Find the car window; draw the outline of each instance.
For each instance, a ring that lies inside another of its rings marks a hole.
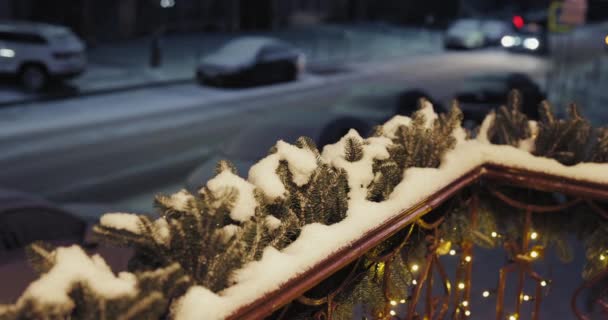
[[[231,42],[220,48],[217,52],[217,54],[227,59],[233,60],[237,60],[242,61],[251,59],[255,57],[260,51],[263,46],[262,42],[255,40],[244,39],[240,40],[235,40]]]
[[[20,43],[33,44],[45,44],[48,42],[42,36],[34,34],[29,33],[15,32],[0,32],[0,40]]]
[[[285,47],[277,45],[268,45],[263,48],[261,52],[260,57],[263,59],[270,59],[279,55],[283,55],[288,51]]]
[[[66,31],[64,32],[60,32],[54,33],[48,36],[49,40],[53,43],[57,44],[61,46],[68,46],[71,44],[80,42],[79,41],[79,39],[73,34],[70,32]]]

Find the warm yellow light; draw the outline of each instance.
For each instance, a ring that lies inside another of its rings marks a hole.
[[[606,258],[602,253],[599,257],[600,261],[604,261]]]
[[[466,262],[470,262],[472,258],[470,257],[472,256],[466,256],[465,259]]]
[[[608,45],[608,34],[605,38],[605,44]]]
[[[493,238],[499,237],[498,236],[497,232],[492,232],[491,235]]]
[[[509,320],[517,320],[517,316],[515,315],[510,315],[509,318]]]
[[[412,284],[415,285],[417,285],[417,281],[414,279],[413,281],[412,279]]]
[[[465,284],[461,282],[459,283],[458,284],[458,288],[461,289],[461,290],[465,288]]]
[[[535,258],[537,258],[539,254],[538,253],[538,252],[533,250],[533,251],[530,252],[530,257]]]
[[[482,296],[485,298],[489,297],[490,293],[490,292],[486,290],[486,292],[485,290],[482,294]]]
[[[453,249],[452,248],[449,252],[450,255],[454,256],[456,253],[457,252]]]
[[[391,300],[390,303],[390,304],[394,306],[398,304],[397,303],[395,300]]]
[[[525,301],[529,301],[530,300],[530,296],[528,295],[523,295],[523,300]]]
[[[465,316],[469,317],[471,314],[472,313],[468,310],[467,310],[464,312]]]
[[[449,281],[447,282],[446,283],[446,288],[449,290],[451,287],[451,285]]]
[[[401,299],[400,302],[402,304],[406,303],[406,300],[405,299]]]
[[[390,315],[395,316],[396,314],[397,313],[393,310],[391,310],[390,313]]]
[[[462,301],[462,306],[467,307],[469,303],[467,302],[469,301],[464,300],[466,301]]]
[[[542,280],[540,284],[541,286],[545,287],[547,284],[548,283],[544,280]]]
[[[413,264],[411,267],[411,270],[414,272],[418,271],[419,267],[417,264]]]
[[[533,240],[537,239],[538,235],[538,233],[534,232],[533,231],[530,235],[530,238]]]

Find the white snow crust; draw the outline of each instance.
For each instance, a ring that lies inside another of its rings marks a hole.
[[[17,306],[33,299],[40,305],[50,305],[67,310],[73,309],[74,303],[67,294],[76,283],[86,283],[90,289],[96,293],[109,299],[137,295],[136,279],[133,274],[125,272],[115,276],[103,259],[97,255],[90,257],[78,246],[58,247],[55,252],[56,263],[52,269],[30,284],[17,303]]]
[[[263,191],[267,199],[272,200],[282,197],[286,191],[285,187],[276,172],[276,170],[282,160],[287,161],[290,170],[293,174],[293,180],[296,185],[301,186],[308,183],[311,175],[317,167],[317,160],[315,155],[309,149],[301,149],[296,146],[292,145],[281,140],[276,143],[277,152],[264,158],[250,168],[248,180]]]
[[[207,182],[207,187],[214,195],[218,196],[225,192],[230,188],[235,188],[238,192],[236,203],[230,213],[230,217],[235,220],[243,222],[249,219],[254,215],[257,204],[254,194],[255,186],[237,175],[227,170],[220,173],[212,179]]]
[[[140,232],[139,218],[136,214],[126,213],[107,213],[101,216],[99,224],[103,226],[131,232],[135,234],[139,234]]]

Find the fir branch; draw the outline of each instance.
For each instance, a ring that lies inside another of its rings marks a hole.
[[[589,147],[592,128],[588,122],[582,118],[576,105],[572,104],[569,108],[569,118],[565,120],[559,120],[554,116],[551,105],[545,101],[541,103],[540,113],[541,119],[539,126],[539,131],[536,139],[534,155],[553,158],[565,165],[573,165],[577,163],[585,161],[589,158],[587,154]]]
[[[435,168],[440,166],[441,160],[446,152],[455,147],[456,140],[453,134],[455,130],[459,128],[462,120],[462,113],[457,103],[453,103],[451,111],[446,115],[442,113],[431,125],[427,127],[425,116],[422,109],[415,112],[409,125],[401,125],[396,129],[391,146],[387,149],[389,153],[389,159],[375,162],[373,166],[374,179],[368,187],[367,200],[379,202],[387,199],[397,184],[401,182],[405,169],[412,167]],[[420,100],[420,108],[425,105],[424,100]]]
[[[350,162],[355,162],[361,160],[363,156],[363,149],[361,141],[353,137],[350,137],[346,139],[344,154],[345,154],[345,160],[349,161]]]
[[[41,275],[49,271],[55,264],[55,259],[54,248],[50,245],[43,242],[39,241],[33,243],[26,247],[25,251],[28,262],[31,267],[35,270],[38,275]]]
[[[221,173],[225,171],[228,171],[236,175],[238,174],[236,166],[231,162],[227,160],[220,160],[216,165],[215,170],[215,174],[216,176]]]
[[[501,106],[496,113],[493,125],[488,129],[488,139],[492,144],[518,146],[520,141],[528,138],[532,135],[528,123],[528,119],[526,115],[521,112],[522,100],[521,92],[512,89],[509,93],[506,106]]]

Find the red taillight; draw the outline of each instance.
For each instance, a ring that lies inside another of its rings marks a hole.
[[[512,20],[513,25],[518,29],[522,28],[523,27],[525,23],[524,20],[522,16],[517,15],[513,17]]]

